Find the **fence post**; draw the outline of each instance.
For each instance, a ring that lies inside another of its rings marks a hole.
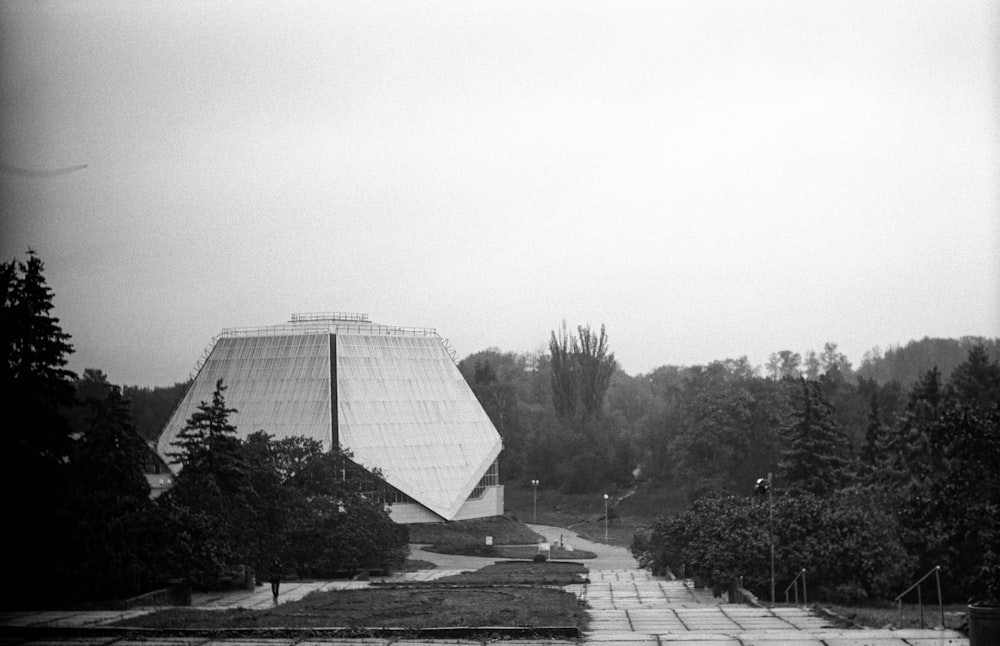
[[[935,566],[935,574],[937,586],[938,599],[939,603],[939,610],[941,622],[941,628],[945,630],[945,621],[943,607],[943,603],[941,591],[940,577],[939,576],[940,566]]]
[[[917,588],[918,596],[918,604],[920,616],[920,626],[922,630],[925,626],[922,599],[922,590],[919,584]]]

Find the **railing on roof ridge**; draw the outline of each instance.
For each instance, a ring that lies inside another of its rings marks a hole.
[[[295,323],[289,323],[271,326],[228,328],[222,330],[219,337],[260,336],[300,335],[310,334],[343,332],[370,333],[384,335],[431,336],[439,336],[436,330],[432,328],[427,328],[381,325],[382,324],[339,321],[330,320],[324,323],[317,321],[309,324]]]
[[[212,338],[200,357],[197,361],[188,378],[193,381],[197,376],[197,375],[214,348],[214,347],[221,335],[217,335]]]
[[[455,365],[458,365],[457,353],[448,339],[440,336],[434,328],[391,326],[370,323],[324,320],[328,322],[324,324],[317,323],[306,325],[299,323],[290,323],[272,326],[244,327],[223,329],[219,334],[213,337],[196,363],[190,375],[192,381],[197,376],[219,339],[226,337],[300,335],[329,333],[333,330],[362,333],[366,332],[384,335],[425,336],[435,336],[439,339]]]
[[[443,345],[457,367],[458,364],[457,353],[453,347],[448,339],[439,336],[440,339]]]
[[[308,313],[293,313],[291,316],[291,323],[311,321],[345,321],[365,323],[371,323],[368,314],[364,313],[332,312],[310,312]]]

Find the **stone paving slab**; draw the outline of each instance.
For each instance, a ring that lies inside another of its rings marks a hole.
[[[590,571],[591,584],[574,590],[578,597],[586,603],[591,626],[582,640],[586,644],[625,646],[635,643],[662,646],[710,646],[716,644],[731,646],[968,646],[968,640],[958,633],[951,631],[919,630],[848,630],[832,625],[829,619],[815,615],[806,608],[783,606],[768,608],[728,603],[727,599],[717,598],[707,590],[694,588],[687,582],[652,578],[643,573],[630,575],[618,572]],[[630,629],[635,636],[630,640],[622,630]]]

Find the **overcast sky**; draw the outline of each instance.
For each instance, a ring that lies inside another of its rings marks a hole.
[[[294,312],[365,311],[375,322],[436,328],[462,356],[492,346],[511,351],[538,351],[561,322],[607,326],[612,349],[628,374],[746,355],[755,365],[782,348],[804,353],[835,341],[856,366],[865,350],[929,336],[1000,335],[1000,5],[993,1],[687,2],[171,2],[0,0],[2,257],[9,261],[33,247],[45,263],[57,315],[76,346],[70,368],[102,368],[116,384],[166,385],[186,378],[211,338],[224,328],[281,323]]]

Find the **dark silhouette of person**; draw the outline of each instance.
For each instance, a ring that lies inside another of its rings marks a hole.
[[[277,603],[279,593],[279,589],[282,575],[282,567],[279,559],[275,558],[270,568],[270,581],[274,602]]]

